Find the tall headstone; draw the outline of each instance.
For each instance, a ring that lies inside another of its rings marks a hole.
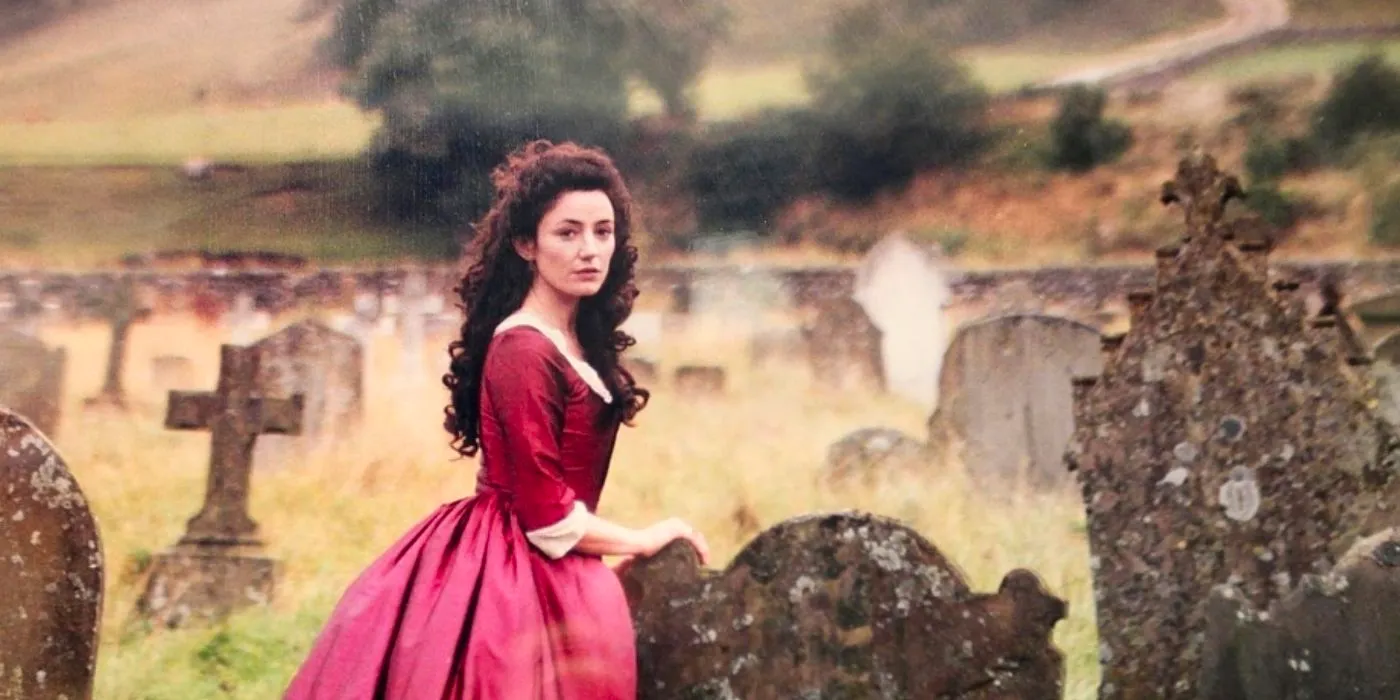
[[[849,297],[840,297],[821,304],[817,307],[815,318],[802,329],[803,341],[806,347],[810,366],[818,384],[832,388],[846,390],[852,389],[885,390],[881,356],[881,331],[872,323],[862,306]]]
[[[404,280],[403,293],[399,317],[399,335],[401,350],[400,379],[409,386],[417,386],[426,379],[424,350],[426,330],[428,290],[426,277],[422,270],[415,269],[408,272]]]
[[[257,448],[257,462],[260,467],[286,464],[290,460],[349,436],[358,427],[363,411],[364,379],[364,360],[361,345],[352,337],[336,331],[318,321],[308,320],[287,327],[253,345],[260,358],[255,390],[270,397],[302,394],[305,398],[305,413],[300,431],[296,436],[275,435],[260,439]]]
[[[87,405],[125,408],[127,402],[123,379],[130,330],[133,325],[150,317],[151,308],[142,297],[140,288],[130,276],[121,276],[97,302],[93,311],[100,318],[111,324],[111,330],[104,381],[98,395],[87,399]]]
[[[186,533],[171,551],[157,555],[137,607],[137,613],[171,628],[216,620],[241,607],[268,602],[273,594],[277,572],[276,561],[262,556],[263,543],[248,508],[254,447],[260,436],[271,434],[294,435],[300,431],[303,413],[303,397],[278,398],[258,392],[259,358],[258,350],[224,344],[221,349],[220,376],[216,392],[171,392],[165,426],[173,430],[211,430],[211,453],[204,505],[187,523]]]
[[[61,403],[64,390],[66,366],[66,351],[62,348],[49,348],[41,340],[0,327],[0,407],[6,407],[23,416],[38,430],[51,437],[56,435],[61,415]]]
[[[1008,573],[995,594],[977,594],[970,591],[961,573],[919,534],[892,520],[858,513],[814,514],[787,521],[757,535],[722,572],[700,570],[693,550],[685,542],[674,542],[653,558],[634,561],[619,571],[632,612],[637,643],[640,699],[701,698],[785,699],[790,698],[988,698],[1038,700],[1062,697],[1063,658],[1049,638],[1068,609],[1064,601],[1046,592],[1036,575],[1023,569]]]
[[[1156,289],[1130,294],[1131,328],[1112,348],[1101,376],[1075,381],[1076,430],[1066,451],[1066,465],[1078,475],[1087,517],[1102,665],[1101,698],[1201,698],[1203,660],[1239,620],[1212,627],[1211,596],[1229,598],[1262,612],[1293,592],[1307,576],[1327,573],[1360,533],[1373,532],[1394,516],[1395,475],[1400,456],[1394,432],[1369,407],[1374,397],[1362,363],[1344,353],[1336,317],[1305,319],[1302,306],[1291,301],[1296,286],[1268,283],[1268,240],[1251,233],[1258,223],[1225,217],[1227,202],[1241,193],[1237,179],[1222,174],[1208,155],[1182,159],[1175,180],[1164,186],[1163,201],[1184,208],[1187,231],[1180,244],[1159,252]]]
[[[1066,482],[1062,461],[1064,449],[1074,427],[1071,378],[1097,373],[1102,367],[1098,332],[1081,323],[1051,316],[1018,314],[985,319],[960,328],[948,349],[941,368],[939,406],[929,420],[929,445],[945,455],[959,454],[967,470],[979,478],[1003,482],[1024,479],[1034,487],[1047,488]]]
[[[926,410],[932,410],[937,403],[939,371],[952,329],[944,314],[944,307],[952,295],[945,275],[939,266],[933,251],[915,243],[899,231],[888,236],[871,249],[855,273],[853,299],[863,307],[873,324],[880,330],[882,366],[885,384],[891,392],[915,402]]]
[[[92,696],[102,606],[104,564],[98,529],[82,490],[53,446],[22,417],[0,408],[0,698],[7,700],[84,700]]]
[[[224,321],[228,334],[229,342],[238,345],[245,345],[254,341],[258,335],[265,331],[269,322],[269,316],[256,308],[256,298],[249,292],[240,290],[235,297],[231,308],[225,316]]]

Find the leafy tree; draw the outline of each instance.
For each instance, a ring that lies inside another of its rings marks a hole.
[[[1124,124],[1104,119],[1106,96],[1102,89],[1076,84],[1068,89],[1062,97],[1057,114],[1051,125],[1051,166],[1077,171],[1087,171],[1099,164],[1113,161],[1121,155],[1132,142],[1131,130]]]
[[[1343,69],[1335,78],[1329,93],[1313,114],[1313,133],[1320,145],[1334,149],[1348,146],[1359,134],[1400,129],[1400,73],[1386,63],[1382,55],[1373,53]]]

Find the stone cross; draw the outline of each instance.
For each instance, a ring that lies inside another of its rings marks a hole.
[[[1301,306],[1290,301],[1296,287],[1268,281],[1267,242],[1251,233],[1258,225],[1224,218],[1226,202],[1240,193],[1238,181],[1219,172],[1207,155],[1182,160],[1176,180],[1164,187],[1163,202],[1181,204],[1187,224],[1182,243],[1159,252],[1156,288],[1130,294],[1131,320],[1127,335],[1106,341],[1103,375],[1073,381],[1075,427],[1064,460],[1078,478],[1086,511],[1102,668],[1099,698],[1168,699],[1202,698],[1204,669],[1221,662],[1208,659],[1235,620],[1211,621],[1211,601],[1221,595],[1258,611],[1268,611],[1309,576],[1328,572],[1359,534],[1376,530],[1394,516],[1400,441],[1374,410],[1374,391],[1363,366],[1349,361],[1334,317],[1305,320]]]
[[[189,522],[181,544],[234,545],[259,543],[256,524],[249,514],[248,505],[254,444],[258,436],[264,434],[300,434],[303,410],[303,395],[297,394],[288,399],[265,398],[254,393],[259,361],[257,350],[225,344],[221,349],[221,371],[216,392],[171,391],[166,419],[167,429],[210,430],[212,445],[207,488],[203,508]]]
[[[87,400],[87,405],[102,405],[125,408],[126,400],[122,379],[129,334],[132,325],[148,318],[151,313],[151,308],[142,302],[138,288],[130,277],[122,276],[96,304],[94,310],[99,317],[109,322],[112,328],[104,383],[98,395]]]

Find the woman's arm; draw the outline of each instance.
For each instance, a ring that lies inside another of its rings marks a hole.
[[[696,550],[702,565],[708,564],[709,552],[707,543],[699,532],[679,519],[672,518],[642,529],[629,528],[585,511],[583,518],[584,535],[573,547],[578,552],[600,555],[626,555],[650,557],[675,539],[686,539]]]

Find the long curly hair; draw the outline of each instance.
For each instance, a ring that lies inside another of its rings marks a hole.
[[[630,242],[633,200],[619,171],[606,153],[569,142],[557,144],[540,140],[528,143],[510,155],[492,174],[495,196],[491,209],[475,224],[475,234],[467,250],[468,268],[455,290],[465,315],[459,338],[449,343],[450,370],[442,379],[452,394],[443,425],[453,437],[452,447],[463,456],[474,456],[479,449],[480,394],[487,349],[497,325],[520,308],[534,281],[530,265],[517,253],[514,242],[534,241],[540,220],[564,193],[575,191],[603,191],[613,204],[615,247],[606,279],[597,294],[580,300],[574,328],[588,364],[594,367],[614,397],[610,416],[628,425],[645,405],[650,395],[621,364],[621,353],[637,341],[619,327],[629,316],[638,293],[634,279],[638,250]]]

